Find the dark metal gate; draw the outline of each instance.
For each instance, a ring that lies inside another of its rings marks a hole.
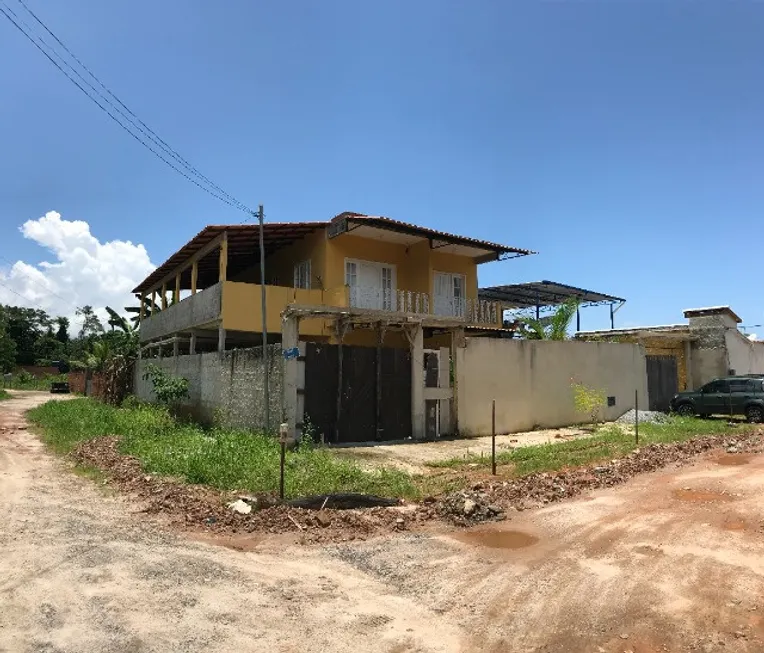
[[[328,345],[308,342],[306,347],[304,395],[305,420],[314,430],[315,437],[330,442],[356,442],[405,439],[411,436],[411,356],[407,349]]]
[[[661,356],[647,355],[646,360],[648,388],[649,410],[668,411],[671,398],[678,392],[677,367],[677,359],[672,356]]]

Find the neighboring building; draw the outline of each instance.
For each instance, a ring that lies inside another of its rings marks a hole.
[[[764,342],[752,341],[738,330],[741,318],[727,306],[684,310],[684,315],[688,320],[688,324],[682,324],[597,331],[578,332],[576,338],[584,340],[601,340],[615,342],[634,342],[644,345],[647,356],[649,409],[666,410],[670,399],[676,392],[695,389],[720,376],[764,373]]]

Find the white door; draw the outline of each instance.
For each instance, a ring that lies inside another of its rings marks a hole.
[[[434,276],[434,313],[437,315],[453,317],[464,317],[466,308],[465,283],[465,275],[435,272]]]
[[[372,262],[347,260],[346,265],[346,283],[350,288],[350,294],[351,306],[375,310],[392,310],[393,300],[395,289],[395,272],[393,266]]]

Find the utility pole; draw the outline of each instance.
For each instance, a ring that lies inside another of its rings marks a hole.
[[[269,363],[267,338],[266,291],[265,266],[264,225],[264,208],[262,204],[258,208],[259,231],[260,267],[261,302],[262,324],[262,352],[264,375],[264,420],[266,433],[270,431],[270,408],[269,401],[270,397],[269,388]]]

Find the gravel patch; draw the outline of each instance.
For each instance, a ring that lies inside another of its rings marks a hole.
[[[641,423],[664,423],[668,421],[670,415],[659,411],[648,411],[631,409],[615,421],[616,423],[623,424],[633,425],[635,422],[636,413],[638,413],[639,421]]]

